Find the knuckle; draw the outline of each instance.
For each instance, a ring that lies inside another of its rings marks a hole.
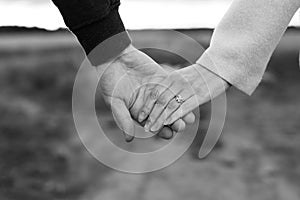
[[[209,89],[205,86],[206,87],[202,86],[204,87],[196,87],[195,92],[196,96],[201,99],[203,99],[208,96],[211,95]]]
[[[204,93],[204,90],[200,87],[196,87],[195,89],[195,93],[200,96],[201,95],[205,94]]]
[[[150,97],[152,100],[156,100],[158,97],[159,93],[157,89],[153,89],[150,93]]]
[[[150,113],[151,109],[151,105],[148,104],[144,105],[145,106],[141,109],[141,113],[143,113],[143,115],[148,115]]]
[[[157,100],[157,104],[162,106],[166,104],[166,99],[163,97],[162,97]]]
[[[145,114],[143,115],[149,115],[151,109],[150,106],[148,106],[144,107],[145,108],[141,111]]]

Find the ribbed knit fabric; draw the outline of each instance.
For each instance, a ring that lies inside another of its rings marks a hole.
[[[97,53],[102,53],[98,55],[97,63],[92,63],[95,65],[101,64],[103,62],[118,55],[127,47],[131,44],[131,40],[125,29],[125,28],[119,14],[118,9],[120,2],[119,0],[53,0],[54,4],[58,7],[64,19],[65,23],[68,27],[76,36],[88,56],[93,49],[103,43],[105,43],[100,51],[98,47]],[[117,35],[113,40],[109,39]]]

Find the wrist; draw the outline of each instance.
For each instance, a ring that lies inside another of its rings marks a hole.
[[[208,92],[210,97],[208,98],[212,99],[216,97],[225,92],[230,87],[230,83],[229,83],[221,77],[215,73],[211,71],[203,66],[199,64],[196,64],[195,66],[202,79],[204,80],[207,86]]]
[[[130,56],[131,52],[132,52],[137,49],[135,49],[132,44],[129,44],[125,49],[115,56],[109,59],[108,59],[104,62],[97,66],[98,71],[101,71],[113,63],[115,64],[113,65],[120,64],[124,64],[126,59],[128,60]]]
[[[203,74],[205,74],[212,78],[213,79],[218,79],[220,83],[223,83],[226,88],[230,87],[231,85],[230,83],[226,81],[226,80],[216,73],[208,69],[204,66],[198,63],[196,65],[195,63],[197,70],[198,71]]]

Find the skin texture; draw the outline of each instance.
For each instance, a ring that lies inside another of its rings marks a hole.
[[[112,112],[119,127],[123,131],[125,139],[128,142],[132,141],[135,135],[134,130],[134,121],[138,122],[141,126],[145,125],[145,120],[138,121],[138,116],[146,98],[149,94],[149,92],[154,85],[150,82],[161,82],[167,75],[163,68],[156,63],[149,57],[132,46],[129,46],[119,57],[109,62],[97,67],[98,71],[102,74],[100,82],[101,91],[105,101],[111,108]],[[188,113],[184,117],[167,126],[165,126],[159,131],[158,135],[164,139],[168,139],[172,138],[173,134],[184,129],[186,123],[193,123],[195,119],[194,113]]]
[[[171,124],[196,108],[223,93],[229,87],[228,83],[218,76],[200,65],[196,64],[174,72],[165,79],[154,86],[149,93],[141,111],[149,118],[145,126],[145,130],[149,130],[153,132],[160,130],[165,125]],[[180,95],[184,99],[184,103],[178,103],[175,99],[175,95]]]

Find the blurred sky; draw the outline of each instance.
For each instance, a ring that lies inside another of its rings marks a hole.
[[[232,0],[121,0],[122,4],[120,12],[127,29],[163,28],[214,28],[218,23],[229,7]],[[53,30],[61,27],[65,27],[59,12],[50,0],[0,0],[0,26],[9,25],[28,26],[30,27],[35,26]],[[299,26],[300,24],[299,12],[294,18],[291,25]]]

